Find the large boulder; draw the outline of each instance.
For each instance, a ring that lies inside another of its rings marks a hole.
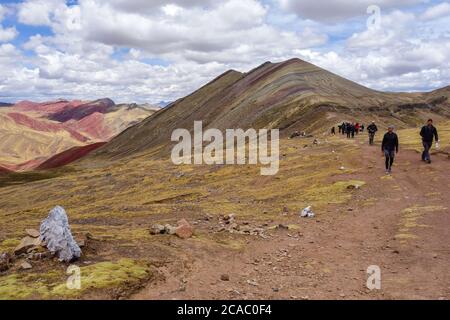
[[[47,248],[50,252],[58,257],[60,261],[68,262],[80,258],[81,254],[81,249],[73,238],[69,224],[67,215],[63,207],[58,206],[50,211],[49,215],[42,223],[40,227],[40,239],[46,244]]]

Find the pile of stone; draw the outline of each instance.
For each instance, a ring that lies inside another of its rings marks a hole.
[[[234,214],[230,214],[222,217],[221,221],[219,223],[219,227],[218,232],[227,232],[231,233],[258,236],[265,238],[268,238],[265,234],[265,229],[260,227],[251,226],[248,222],[243,222],[239,225],[236,221],[236,218]]]
[[[154,224],[150,229],[150,234],[155,235],[166,234],[171,235],[175,235],[182,239],[187,239],[193,236],[194,230],[192,226],[184,219],[182,219],[178,221],[177,226],[173,226],[169,224],[162,225],[160,224]]]
[[[42,223],[40,227],[40,231],[33,229],[25,229],[26,235],[15,248],[12,255],[8,253],[0,254],[0,272],[6,271],[18,260],[22,261],[20,265],[21,269],[32,269],[30,262],[51,258],[55,256],[62,262],[70,262],[81,257],[81,248],[74,239],[72,235],[65,210],[58,206],[50,211],[49,215]],[[86,240],[82,240],[80,244],[84,246]]]

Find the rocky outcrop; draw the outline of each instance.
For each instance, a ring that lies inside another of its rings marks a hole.
[[[42,223],[40,227],[40,239],[46,244],[47,248],[50,252],[58,257],[60,261],[68,262],[80,258],[81,254],[81,249],[73,238],[69,224],[67,215],[65,211],[62,207],[58,206],[50,211],[49,215]]]

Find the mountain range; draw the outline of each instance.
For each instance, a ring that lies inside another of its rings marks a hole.
[[[101,99],[92,102],[59,100],[51,102],[39,103],[28,101],[22,101],[12,105],[5,104],[0,110],[0,165],[1,171],[19,171],[35,169],[41,166],[48,168],[52,165],[57,166],[75,160],[98,147],[126,129],[142,120],[153,113],[155,109],[144,108],[134,104],[129,105],[125,104],[117,105],[110,99]],[[72,155],[67,158],[67,151]]]
[[[296,58],[279,63],[267,62],[247,73],[230,70],[221,75],[191,94],[170,104],[165,108],[125,131],[97,150],[91,155],[95,157],[119,158],[152,149],[156,150],[157,155],[167,155],[171,142],[171,134],[174,129],[183,128],[192,131],[194,121],[202,119],[204,128],[217,128],[222,130],[236,128],[279,128],[284,137],[297,130],[313,133],[328,131],[330,127],[346,120],[366,123],[373,120],[382,125],[394,124],[399,127],[407,127],[422,123],[430,116],[440,119],[450,117],[449,87],[426,93],[397,93],[376,91],[353,82],[307,62]]]

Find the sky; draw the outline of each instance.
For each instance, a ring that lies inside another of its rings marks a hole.
[[[267,61],[277,62],[298,57],[354,81],[374,89],[389,91],[426,91],[450,85],[450,2],[426,0],[171,0],[36,0],[16,1],[0,0],[0,102],[13,102],[22,100],[45,101],[63,98],[89,100],[108,97],[117,102],[155,103],[173,101],[190,93],[229,69],[245,72]]]

